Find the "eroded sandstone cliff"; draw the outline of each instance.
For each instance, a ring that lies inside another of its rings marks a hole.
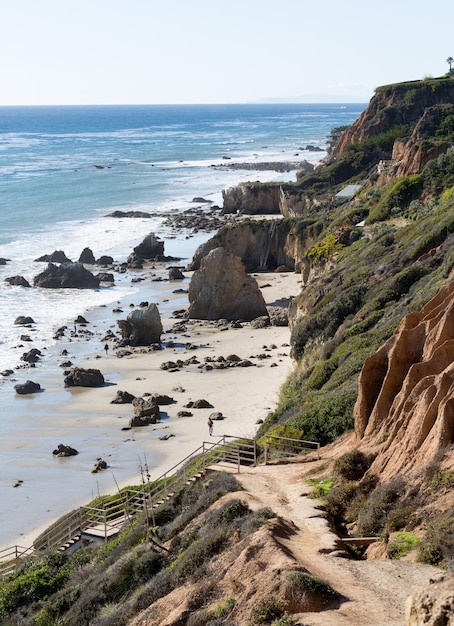
[[[419,312],[410,313],[405,317],[392,337],[373,355],[366,360],[359,379],[359,392],[354,414],[355,420],[355,434],[359,444],[377,446],[378,453],[371,469],[375,474],[393,476],[403,471],[407,475],[416,473],[451,450],[449,463],[454,464],[453,446],[454,442],[454,282],[450,282]]]

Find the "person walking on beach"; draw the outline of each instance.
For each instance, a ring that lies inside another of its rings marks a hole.
[[[213,421],[210,416],[208,419],[208,423],[209,435],[212,436],[213,432]]]
[[[106,343],[104,347],[104,349],[106,353],[107,356],[109,348],[109,347],[107,343]]]

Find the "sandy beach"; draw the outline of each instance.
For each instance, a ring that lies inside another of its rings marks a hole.
[[[113,344],[106,355],[103,349],[106,331],[118,332],[116,320],[127,316],[126,300],[118,305],[123,314],[100,308],[85,313],[88,325],[54,348],[53,356],[56,367],[46,369],[45,380],[39,371],[26,373],[27,378],[39,381],[45,392],[28,397],[14,397],[15,406],[23,407],[21,429],[12,427],[0,444],[0,453],[9,460],[9,475],[1,479],[0,496],[4,505],[0,513],[0,549],[14,545],[29,547],[41,531],[60,516],[88,502],[98,494],[114,493],[118,487],[141,483],[140,467],[146,465],[153,480],[157,478],[195,450],[205,441],[214,441],[222,435],[253,437],[259,421],[276,407],[280,387],[292,368],[288,327],[271,326],[254,330],[248,322],[235,329],[231,324],[191,320],[175,333],[174,325],[180,321],[172,312],[187,308],[187,295],[176,291],[188,288],[191,273],[186,271],[184,281],[167,281],[168,270],[163,266],[152,270],[153,280],[159,280],[161,300],[157,303],[163,324],[162,349],[133,348],[130,355],[119,358]],[[170,395],[174,403],[161,407],[159,424],[127,429],[134,410],[130,404],[110,404],[119,389],[137,396],[155,393]],[[268,306],[297,295],[301,287],[301,275],[287,272],[254,274]],[[68,358],[79,367],[100,369],[107,383],[101,388],[63,388],[61,349],[68,349]],[[234,355],[253,363],[250,367],[209,368],[211,362]],[[60,442],[78,449],[78,456],[61,459],[51,454]],[[223,419],[214,421],[213,436],[209,437],[207,421],[211,412],[222,412]],[[186,408],[186,404],[199,399],[206,399],[213,407],[204,409]],[[163,362],[181,360],[184,364],[175,371],[161,369]],[[107,461],[108,469],[95,474],[91,471],[99,457]],[[136,304],[146,298],[148,284],[144,281],[135,297]],[[189,411],[192,415],[179,418],[179,411]]]

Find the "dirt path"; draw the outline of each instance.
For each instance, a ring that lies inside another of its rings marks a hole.
[[[315,575],[328,582],[347,600],[337,609],[327,610],[320,613],[304,613],[304,626],[376,626],[403,626],[405,622],[405,601],[408,596],[428,585],[429,579],[438,575],[441,571],[431,566],[407,561],[378,560],[354,561],[343,557],[338,548],[337,536],[331,531],[325,514],[317,501],[306,497],[310,489],[302,480],[303,470],[300,464],[260,466],[245,469],[236,477],[247,492],[250,505],[259,507],[268,506],[277,514],[293,523],[296,532],[291,536],[280,538],[282,545],[294,555],[300,564]]]

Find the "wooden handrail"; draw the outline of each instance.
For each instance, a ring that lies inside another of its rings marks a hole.
[[[138,489],[125,489],[117,497],[104,496],[93,506],[87,505],[64,517],[51,526],[35,540],[33,546],[26,548],[15,546],[0,551],[0,575],[15,568],[22,557],[42,549],[55,550],[63,546],[95,525],[103,526],[105,541],[108,537],[108,531],[123,517],[125,521],[135,514],[146,509],[153,511],[154,505],[165,497],[169,497],[189,479],[204,473],[208,466],[223,461],[230,461],[236,464],[238,473],[242,463],[256,464],[257,460],[256,440],[228,435],[223,435],[215,442],[205,442],[156,479]],[[312,444],[319,450],[319,444],[315,442],[304,442],[300,440],[271,436],[267,436],[275,440],[281,440],[286,442]],[[265,458],[267,448],[265,438]]]

